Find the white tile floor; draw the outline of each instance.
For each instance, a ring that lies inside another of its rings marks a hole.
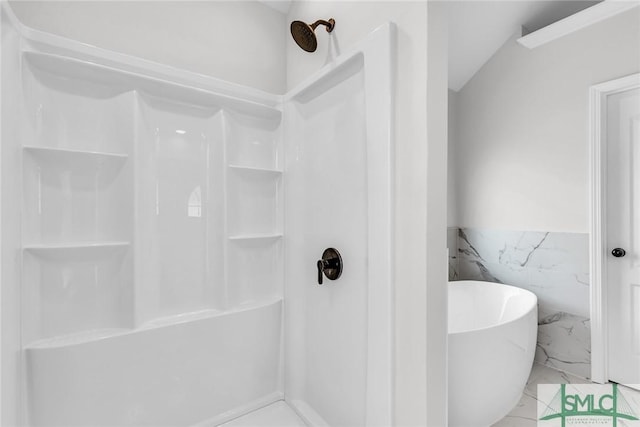
[[[220,427],[306,427],[306,425],[288,405],[283,401],[279,401],[272,404],[235,419],[219,426]]]
[[[538,384],[554,384],[569,383],[578,384],[591,382],[582,378],[535,363],[533,367],[521,400],[513,410],[504,418],[491,427],[536,427],[537,403],[536,395]],[[284,401],[279,401],[226,423],[218,427],[306,427],[306,425]]]
[[[504,418],[491,427],[536,427],[537,423],[536,419],[537,415],[537,384],[557,384],[568,383],[579,384],[590,383],[590,381],[585,379],[538,364],[535,362],[522,397],[516,407]]]

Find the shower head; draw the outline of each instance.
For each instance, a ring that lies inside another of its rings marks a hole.
[[[335,23],[335,19],[330,19],[327,21],[323,20],[319,20],[310,25],[301,21],[293,21],[290,26],[291,33],[296,43],[304,50],[308,52],[314,52],[317,47],[317,39],[314,31],[318,25],[324,25],[328,34],[334,29]]]

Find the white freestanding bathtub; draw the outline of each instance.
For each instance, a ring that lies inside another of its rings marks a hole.
[[[535,352],[537,331],[537,297],[529,291],[508,285],[476,281],[458,281],[449,283],[448,335],[449,339],[449,363],[448,367],[449,383],[449,427],[475,427],[488,426],[504,417],[519,401],[531,369]]]

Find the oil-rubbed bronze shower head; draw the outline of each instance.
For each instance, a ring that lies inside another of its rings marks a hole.
[[[334,29],[335,23],[335,19],[330,19],[327,21],[323,20],[319,20],[310,25],[301,21],[293,21],[290,26],[291,33],[296,43],[304,50],[308,52],[314,52],[317,47],[317,39],[314,31],[318,25],[324,25],[328,34]]]

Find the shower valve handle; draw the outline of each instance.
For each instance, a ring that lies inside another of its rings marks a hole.
[[[325,276],[331,280],[336,280],[341,276],[343,265],[340,253],[335,248],[328,248],[323,252],[322,259],[317,261],[318,281],[319,286],[323,284],[323,276]]]
[[[319,260],[317,261],[318,279],[318,284],[321,285],[323,284],[323,274],[325,267],[325,262],[327,262],[323,260]]]

